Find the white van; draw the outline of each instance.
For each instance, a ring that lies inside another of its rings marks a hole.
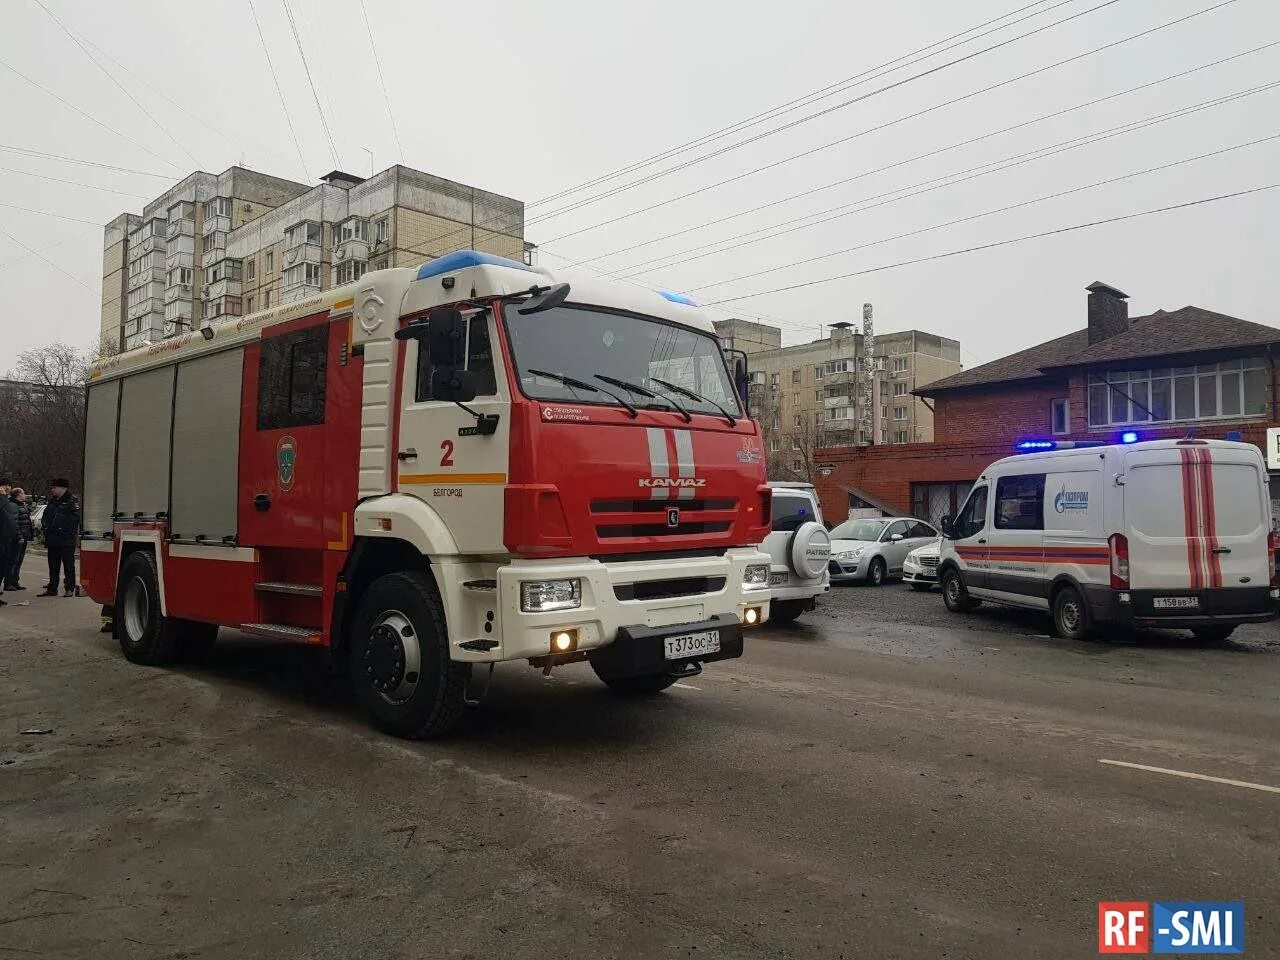
[[[828,568],[831,555],[831,541],[823,522],[819,500],[813,484],[771,481],[773,527],[760,548],[770,556],[770,623],[781,624],[792,622],[803,613],[815,609],[817,598],[831,589]]]
[[[978,480],[956,518],[944,518],[939,573],[945,604],[951,612],[966,612],[983,600],[1051,612],[1059,636],[1083,638],[1099,623],[1189,629],[1203,642],[1223,641],[1238,624],[1272,620],[1280,600],[1275,563],[1277,540],[1272,528],[1265,465],[1256,446],[1228,441],[1185,439],[1118,444],[1036,441],[1019,445],[1034,451],[994,462]]]

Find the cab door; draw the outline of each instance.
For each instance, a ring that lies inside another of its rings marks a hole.
[[[985,592],[988,581],[989,552],[988,547],[988,506],[989,488],[987,482],[981,480],[972,490],[952,525],[952,544],[965,587],[972,592]]]
[[[425,341],[411,339],[400,342],[401,390],[397,436],[396,491],[422,499],[441,518],[461,553],[503,553],[504,490],[509,478],[510,396],[504,366],[494,346],[500,342],[491,310],[474,316],[468,323],[466,368],[477,376],[477,397],[465,405],[431,399],[432,361]],[[492,434],[480,432],[476,415],[497,418]]]

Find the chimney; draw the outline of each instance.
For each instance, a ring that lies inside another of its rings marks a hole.
[[[1127,301],[1128,295],[1115,288],[1099,282],[1094,282],[1086,288],[1089,292],[1088,303],[1088,341],[1090,345],[1094,344],[1126,331],[1129,325]]]

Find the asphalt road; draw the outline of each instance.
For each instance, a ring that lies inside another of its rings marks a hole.
[[[448,741],[406,744],[372,732],[314,652],[227,634],[207,668],[143,669],[124,662],[86,599],[35,599],[0,613],[0,955],[102,958],[398,957],[1060,958],[1096,956],[1097,900],[1245,899],[1249,957],[1280,957],[1280,793],[1099,763],[1114,760],[1280,787],[1280,625],[1249,628],[1222,649],[1201,650],[1167,635],[1101,645],[1049,639],[1045,619],[996,611],[952,618],[936,596],[896,586],[840,589],[796,627],[751,633],[746,654],[648,701],[618,701],[580,664],[545,679],[522,664],[499,668],[487,703]]]

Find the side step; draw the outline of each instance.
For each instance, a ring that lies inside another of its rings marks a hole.
[[[250,623],[240,625],[239,630],[246,634],[263,638],[315,644],[322,642],[322,635],[320,631],[314,628],[285,624]]]
[[[323,595],[323,588],[317,585],[283,582],[257,582],[254,588],[259,592],[265,592],[312,597],[319,597]]]

